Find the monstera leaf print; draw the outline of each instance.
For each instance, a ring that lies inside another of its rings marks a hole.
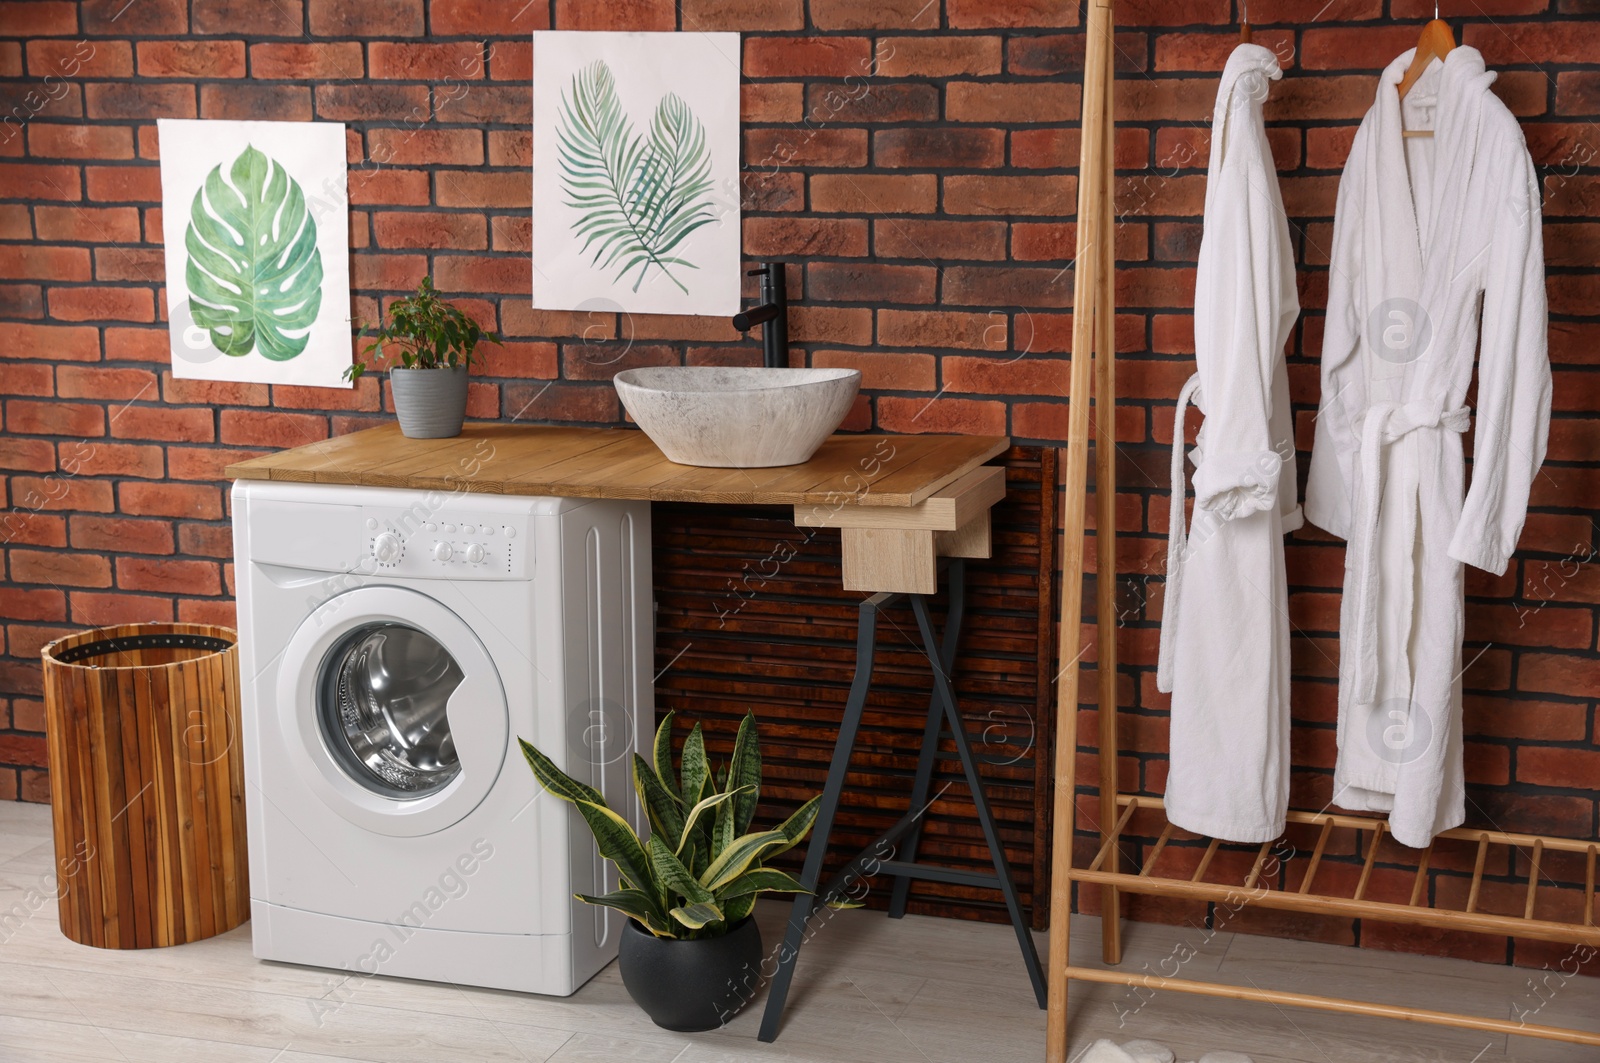
[[[293,359],[304,350],[320,307],[323,268],[316,242],[316,227],[301,189],[281,165],[250,145],[232,163],[226,180],[221,164],[212,169],[193,201],[185,241],[188,256],[186,279],[194,321],[209,332],[213,344],[224,354],[241,358],[256,349],[273,362]]]
[[[636,292],[653,266],[685,292],[689,291],[669,267],[699,268],[675,251],[691,233],[716,219],[711,207],[711,160],[702,123],[684,101],[670,92],[657,105],[647,136],[636,133],[618,98],[612,72],[602,60],[581,69],[573,78],[570,94],[563,92],[557,132],[562,179],[567,204],[581,215],[570,227],[584,240],[584,253],[593,248],[592,266],[613,271],[618,281],[638,269],[631,289]]]

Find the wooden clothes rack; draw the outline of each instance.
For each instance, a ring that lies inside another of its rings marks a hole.
[[[1114,248],[1113,0],[1088,0],[1067,452],[1056,726],[1051,906],[1049,939],[1047,1057],[1049,1063],[1068,1063],[1068,989],[1070,980],[1134,986],[1600,1046],[1600,1033],[1320,995],[1215,983],[1071,965],[1068,949],[1072,883],[1101,888],[1103,960],[1113,966],[1121,961],[1120,899],[1123,892],[1274,909],[1600,947],[1595,909],[1597,842],[1464,828],[1447,831],[1435,840],[1476,846],[1474,870],[1463,909],[1435,907],[1427,886],[1434,845],[1420,853],[1408,903],[1370,899],[1367,893],[1387,825],[1382,819],[1335,813],[1290,811],[1288,822],[1315,830],[1316,843],[1295,888],[1265,871],[1274,842],[1260,845],[1244,879],[1230,883],[1210,874],[1220,841],[1210,839],[1193,870],[1169,854],[1198,849],[1175,840],[1159,797],[1120,793],[1118,785],[1114,411],[1115,407]],[[1087,867],[1074,867],[1080,661],[1088,648],[1081,638],[1091,389],[1097,414],[1094,425],[1097,576],[1099,850]],[[1581,920],[1561,919],[1539,909],[1541,863],[1546,853],[1573,854],[1587,866]],[[1497,847],[1511,847],[1526,856],[1529,868],[1520,917],[1478,910],[1489,855]],[[1365,860],[1353,891],[1336,891],[1317,875],[1335,832],[1353,832]],[[1164,824],[1140,866],[1123,870],[1120,843],[1124,829],[1142,811]]]

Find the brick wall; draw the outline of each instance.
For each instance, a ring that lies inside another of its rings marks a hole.
[[[621,415],[608,378],[621,367],[756,360],[757,352],[722,320],[543,313],[528,308],[530,31],[539,27],[744,30],[745,254],[790,260],[795,361],[861,367],[866,387],[848,429],[997,432],[1045,444],[1063,439],[1082,40],[1077,5],[1052,0],[539,0],[527,5],[482,0],[27,0],[0,4],[0,472],[5,478],[4,656],[0,658],[0,798],[47,799],[37,647],[70,628],[134,619],[233,620],[224,466],[237,458],[378,423],[387,416],[377,378],[347,392],[173,381],[166,366],[155,118],[320,118],[349,124],[354,316],[365,320],[424,274],[509,338],[474,383],[470,411],[478,418],[615,423]],[[1444,13],[1502,74],[1496,89],[1523,120],[1545,183],[1557,421],[1520,554],[1505,577],[1468,576],[1468,757],[1475,822],[1596,836],[1596,609],[1600,602],[1592,518],[1600,507],[1600,279],[1600,8],[1594,0],[1444,0]],[[1192,365],[1190,311],[1214,79],[1236,37],[1227,0],[1127,0],[1119,6],[1119,315],[1124,707],[1124,785],[1161,790],[1166,730],[1154,673],[1171,403]],[[1300,261],[1304,321],[1289,352],[1302,444],[1309,443],[1336,176],[1381,66],[1410,44],[1432,5],[1420,0],[1280,0],[1257,11],[1258,38],[1288,62],[1266,111]],[[1330,782],[1341,544],[1307,528],[1288,551],[1295,627],[1297,804],[1321,806]],[[1280,917],[1255,929],[1430,950],[1469,946],[1437,936]],[[1473,955],[1539,963],[1539,951],[1478,940]],[[1460,868],[1437,866],[1435,890],[1458,889]],[[1193,912],[1147,905],[1146,918],[1194,918]]]

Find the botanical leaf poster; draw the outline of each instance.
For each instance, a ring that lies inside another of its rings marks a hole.
[[[533,306],[548,309],[731,316],[740,309],[739,113],[739,34],[547,31],[534,33],[532,242]]]
[[[158,122],[163,200],[162,216],[173,375],[180,378],[349,388],[343,375],[352,358],[348,253],[348,211],[344,124],[244,121],[163,120]]]

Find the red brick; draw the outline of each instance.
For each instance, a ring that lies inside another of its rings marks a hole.
[[[0,394],[33,397],[50,396],[54,394],[54,374],[50,364],[14,363],[6,366],[4,373],[0,377]]]
[[[364,290],[408,291],[414,288],[428,271],[425,256],[416,255],[363,253],[352,255],[350,261],[352,287]]]
[[[1072,296],[1072,277],[1061,270],[1049,267],[989,266],[950,266],[945,269],[941,299],[944,304],[961,306],[1064,307],[1070,305]]]
[[[435,172],[437,205],[442,207],[491,208],[523,208],[531,206],[531,182],[526,172],[507,173],[440,170]]]
[[[946,0],[946,14],[950,28],[1029,28],[1071,26],[1079,24],[1078,5],[1051,0]]]
[[[198,443],[212,441],[214,412],[204,408],[176,408],[152,406],[129,406],[116,410],[110,421],[111,435],[116,438]]]
[[[467,86],[455,79],[444,85],[435,85],[431,94],[436,120],[453,124],[478,125],[493,123],[526,125],[532,106],[531,82],[519,84],[498,83]]]
[[[186,40],[182,41],[144,41],[137,44],[137,61],[139,76],[149,78],[237,78],[245,75],[245,44],[241,41]]]
[[[805,291],[809,300],[835,302],[865,302],[877,305],[933,303],[939,276],[933,266],[925,266],[816,262],[807,266]]]
[[[490,166],[501,167],[530,166],[532,161],[531,132],[519,130],[491,130],[488,134],[488,162]]]
[[[85,404],[12,400],[5,403],[5,421],[7,430],[14,433],[86,437],[101,437],[105,435],[105,411],[102,407]]]
[[[0,204],[0,239],[9,240],[28,240],[32,238],[33,232],[28,205],[18,203],[16,204]]]
[[[236,605],[234,601],[229,599],[190,599],[184,598],[177,601],[179,621],[191,623],[202,623],[233,628],[238,627]]]
[[[1005,350],[1009,339],[1009,330],[1004,317],[981,313],[967,313],[947,311],[909,311],[886,309],[878,311],[878,340],[886,346]]]
[[[1076,210],[1076,179],[1071,176],[1031,176],[955,175],[944,179],[944,211],[950,214],[1048,215],[1063,216],[1074,214]]]
[[[558,29],[599,30],[672,30],[676,28],[675,0],[611,0],[599,5],[588,0],[556,0],[554,27]]]
[[[99,362],[99,330],[81,325],[29,325],[19,322],[0,322],[0,350],[36,359],[52,359],[64,362]]]
[[[366,122],[409,122],[415,124],[426,122],[430,116],[430,93],[426,86],[356,83],[354,84],[316,85],[315,96],[318,117],[327,120],[354,120]]]
[[[1060,360],[1022,354],[990,358],[957,356],[947,356],[941,360],[941,376],[945,392],[1007,395],[1016,394],[1059,396],[1064,392],[1069,373],[1068,363]]]
[[[429,201],[429,176],[426,171],[383,168],[351,170],[349,174],[348,194],[352,204],[361,205],[402,206],[427,205]]]
[[[879,38],[875,54],[875,73],[882,77],[921,77],[980,76],[998,74],[1001,68],[1001,41],[999,37],[985,36],[919,36]]]
[[[484,72],[484,51],[482,41],[438,43],[397,42],[374,41],[368,47],[369,76],[375,79],[434,80],[452,79],[456,81],[481,79]]]
[[[179,548],[186,556],[201,556],[231,559],[233,555],[232,527],[225,525],[184,523],[179,525]]]
[[[119,486],[118,495],[121,512],[137,516],[161,516],[219,520],[223,514],[220,490],[216,487],[196,484],[152,483],[129,482]]]
[[[1074,121],[1079,115],[1081,91],[1079,85],[1059,82],[1035,83],[1009,83],[953,81],[946,88],[945,116],[950,120],[964,122],[1037,123]]]
[[[509,257],[457,256],[437,256],[434,265],[434,282],[441,292],[496,292],[526,295],[532,288],[531,263],[527,256]]]
[[[1018,438],[1055,441],[1066,440],[1068,433],[1068,419],[1069,407],[1066,401],[1053,402],[1020,402],[1011,404],[1011,434]]]
[[[846,368],[859,370],[862,375],[861,387],[868,390],[919,391],[931,392],[937,387],[935,357],[927,354],[880,351],[865,351],[823,350],[812,352],[811,365],[820,368]]]
[[[746,82],[741,85],[741,119],[744,123],[797,122],[804,116],[803,87],[797,83],[760,83]]]
[[[17,506],[28,506],[29,508],[0,512],[0,543],[12,545],[28,545],[58,547],[66,545],[66,522],[64,517],[43,514],[32,508],[34,503],[51,501],[36,489],[49,486],[49,482],[37,478],[26,484],[22,478],[14,478],[12,484],[11,496]],[[104,492],[109,503],[109,485],[101,484],[95,486]],[[4,689],[4,674],[0,671],[0,689]],[[25,503],[30,491],[34,494],[33,500]]]
[[[507,384],[503,390],[502,416],[512,420],[527,422],[553,421],[613,425],[620,417],[620,408],[614,388],[609,384],[579,384],[537,383],[533,384]]]
[[[132,5],[119,0],[89,0],[81,5],[84,32],[94,35],[177,35],[185,33],[188,27],[187,3],[183,0],[140,0]]]
[[[223,409],[220,414],[221,427],[220,442],[231,444],[289,448],[327,438],[329,433],[327,417],[309,414],[293,414],[274,411],[233,410]]]
[[[874,215],[904,213],[933,213],[937,205],[937,179],[931,175],[863,175],[817,174],[810,178],[811,208],[820,213],[858,213]]]
[[[56,468],[55,445],[48,440],[13,437],[0,437],[0,470],[28,472],[53,472]]]
[[[425,32],[422,0],[383,0],[379,3],[368,0],[308,0],[309,27],[312,36],[322,38],[361,37],[421,37]]]
[[[878,167],[931,169],[940,168],[989,169],[1002,165],[1005,152],[1005,132],[999,129],[960,129],[914,127],[875,131],[873,138],[873,160]]]
[[[61,468],[67,473],[77,475],[132,477],[147,479],[162,479],[165,473],[164,453],[161,447],[97,442],[92,444],[84,443],[71,446],[63,444],[61,450]]]
[[[313,118],[311,88],[247,81],[238,83],[205,84],[200,86],[200,116],[208,119],[298,121],[308,121]]]
[[[681,0],[682,28],[686,31],[703,32],[719,30],[745,31],[759,27],[762,31],[798,30],[805,26],[804,0]]]
[[[12,765],[24,765],[42,767],[47,764],[47,750],[45,738],[18,734],[0,734],[0,761]],[[33,663],[37,665],[37,659]]]
[[[106,587],[111,585],[111,568],[108,559],[98,555],[13,549],[10,553],[10,571],[12,577],[16,582],[73,586]]]
[[[939,4],[923,0],[874,0],[870,3],[863,3],[858,0],[810,0],[809,8],[812,24],[817,28],[825,30],[860,29],[888,29],[933,30],[939,28]]]
[[[877,399],[877,426],[887,431],[906,433],[947,433],[1004,435],[1006,431],[1006,403],[998,401],[946,398],[886,396]]]
[[[35,209],[35,224],[39,240],[103,243],[137,242],[140,237],[140,221],[137,207],[60,207],[39,205]]]
[[[873,311],[865,308],[849,308],[825,306],[793,306],[790,312],[790,338],[792,342],[823,344],[840,344],[850,346],[864,346],[871,343]]]
[[[57,394],[64,398],[132,400],[144,397],[150,402],[159,395],[155,374],[146,369],[74,366],[64,365],[57,370]]]
[[[493,41],[489,45],[489,76],[495,80],[518,81],[523,82],[530,81],[532,76],[532,47],[530,42]]]
[[[860,77],[869,74],[872,68],[872,52],[869,40],[864,37],[758,37],[745,37],[743,67],[745,76],[763,78],[786,77],[826,77],[841,78],[853,75]]]
[[[786,129],[756,128],[745,131],[745,156],[747,169],[761,170],[779,167],[860,167],[867,163],[867,135],[864,130],[813,128]]]
[[[148,288],[129,288],[97,286],[89,288],[52,288],[48,290],[47,301],[51,315],[59,320],[72,321],[115,321],[150,322],[155,320],[153,293]]]
[[[221,592],[220,568],[215,562],[123,557],[116,561],[116,584],[121,589],[197,595],[213,595]]]
[[[0,4],[0,23],[5,26],[7,33],[25,38],[75,35],[78,30],[78,3],[52,2],[9,2]]]
[[[92,119],[132,119],[142,121],[152,121],[158,118],[193,118],[197,115],[195,86],[186,84],[170,84],[127,82],[88,84],[85,89],[85,103],[87,116]]]
[[[1005,258],[1006,223],[999,221],[956,221],[893,218],[875,220],[874,225],[874,247],[878,257],[929,260],[996,260]]]
[[[107,626],[117,624],[171,622],[174,618],[174,607],[171,599],[140,595],[79,591],[72,594],[72,618],[75,623],[90,626]]]
[[[250,76],[255,78],[305,80],[341,80],[362,78],[365,69],[362,47],[357,41],[344,42],[293,42],[252,44],[249,49]]]
[[[78,549],[115,551],[121,553],[168,554],[173,553],[173,537],[170,523],[157,520],[138,520],[120,517],[76,516],[70,518],[71,545]]]
[[[480,349],[483,354],[483,363],[479,373],[489,377],[505,377],[551,379],[558,375],[556,344],[546,342],[522,342],[510,341],[501,346],[485,345]]]
[[[744,212],[795,211],[803,209],[805,177],[799,172],[746,171],[741,176],[741,201]]]
[[[169,447],[166,452],[169,480],[199,480],[222,481],[230,479],[225,471],[232,464],[259,456],[268,451],[258,450],[224,449],[212,447]]]
[[[33,621],[58,621],[66,619],[66,596],[60,589],[26,589],[0,586],[0,615],[10,620]]]
[[[618,372],[632,368],[680,364],[677,350],[669,346],[626,343],[577,343],[561,345],[562,376],[568,380],[610,380]]]
[[[369,157],[372,161],[385,165],[418,165],[448,163],[458,165],[480,165],[484,159],[483,134],[476,130],[450,129],[402,129],[380,128],[368,132]]]
[[[155,203],[160,201],[159,168],[154,166],[127,166],[111,167],[89,166],[84,169],[85,182],[89,199],[99,201]]]
[[[865,220],[809,217],[745,217],[743,221],[743,245],[745,254],[756,258],[791,256],[798,258],[833,257],[858,257],[866,254],[868,224]]]
[[[429,0],[429,23],[432,36],[470,36],[475,38],[525,35],[534,30],[550,28],[549,10],[546,4],[508,4],[493,0]],[[503,48],[504,42],[494,42],[495,49]],[[689,24],[686,17],[686,28],[698,28]]]
[[[79,168],[72,166],[7,162],[2,164],[7,196],[22,199],[65,201],[81,200],[81,180]]]
[[[931,122],[939,119],[938,91],[930,84],[888,82],[856,85],[855,79],[847,79],[842,86],[829,83],[814,83],[807,89],[807,121],[813,124],[835,124],[839,123],[870,124],[905,122]]]
[[[262,3],[258,0],[191,0],[193,30],[196,34],[299,37],[302,33],[304,7],[303,0],[273,0],[269,3]]]

